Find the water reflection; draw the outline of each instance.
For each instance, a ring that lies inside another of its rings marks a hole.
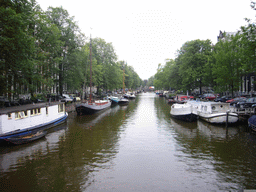
[[[49,130],[45,138],[29,144],[19,146],[1,147],[0,160],[0,180],[1,184],[0,191],[20,191],[20,189],[26,189],[26,191],[83,191],[94,182],[93,175],[100,169],[104,169],[108,168],[107,162],[110,162],[115,156],[118,151],[118,143],[122,129],[122,125],[133,112],[139,99],[130,102],[129,106],[116,106],[96,115],[88,116],[76,116],[76,113],[70,113],[67,123]]]
[[[200,133],[201,134],[208,139],[219,140],[226,140],[226,139],[234,137],[238,132],[240,130],[236,127],[232,126],[230,126],[227,128],[223,125],[210,124],[210,123],[199,120],[197,122],[197,126]]]
[[[40,154],[40,156],[44,155],[49,151],[53,152],[52,151],[56,150],[57,147],[58,149],[58,143],[65,140],[65,134],[67,127],[68,126],[64,123],[65,124],[60,125],[49,130],[47,135],[43,138],[37,141],[23,145],[12,146],[8,147],[5,146],[0,148],[0,171],[2,172],[6,172],[15,171],[19,166],[21,164],[27,159],[31,160],[36,159],[37,155]]]
[[[221,191],[219,190],[230,191],[238,191],[244,189],[255,189],[256,187],[255,181],[256,173],[256,156],[255,152],[256,146],[256,135],[255,135],[241,131],[242,130],[239,125],[230,125],[227,130],[225,126],[212,124],[199,120],[196,122],[189,123],[177,120],[169,116],[169,109],[164,100],[160,98],[155,98],[158,119],[164,119],[170,124],[169,131],[175,140],[175,152],[176,162],[181,162],[176,164],[176,166],[180,165],[185,170],[184,174],[189,175],[187,179],[187,184],[193,186],[193,185],[200,185],[203,189],[204,183],[207,187],[205,190]],[[193,187],[191,187],[190,191],[193,191]],[[194,181],[198,182],[195,184]]]

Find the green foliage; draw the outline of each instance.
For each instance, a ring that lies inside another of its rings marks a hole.
[[[180,60],[179,73],[182,79],[182,85],[183,91],[195,89],[197,87],[202,86],[202,82],[206,77],[205,69],[206,71],[206,65],[208,61],[208,59],[211,55],[211,48],[212,50],[211,41],[209,40],[193,40],[195,41],[190,41],[185,43],[181,49],[179,56]]]
[[[19,1],[6,1],[0,8],[0,13],[1,17],[0,24],[0,51],[1,59],[0,57],[1,65],[0,69],[1,77],[0,75],[1,84],[0,91],[2,95],[8,94],[10,100],[10,93],[12,93],[12,84],[16,89],[16,84],[21,82],[29,88],[30,92],[33,92],[32,88],[31,81],[34,77],[34,65],[35,65],[33,56],[35,52],[35,39],[33,36],[33,9],[34,5],[30,2],[25,0]]]
[[[199,87],[212,81],[206,80],[210,73],[209,68],[209,60],[213,57],[211,52],[212,48],[210,40],[196,40],[187,42],[182,46],[178,52],[178,57],[174,60],[170,60],[163,66],[159,64],[157,72],[154,79],[154,86],[158,89],[164,89],[168,90],[169,88],[174,89],[181,89],[184,91],[191,90]]]
[[[219,92],[224,91],[229,91],[233,93],[234,91],[238,91],[240,86],[242,71],[243,73],[242,63],[243,47],[241,43],[241,39],[242,39],[240,34],[236,34],[238,35],[228,37],[224,40],[219,41],[215,46],[214,49],[214,54],[215,62],[211,65],[213,66],[212,71],[213,77],[214,75],[214,80],[216,83],[215,90]]]
[[[1,82],[0,87],[0,95],[12,96],[29,92],[32,96],[35,93],[45,93],[56,92],[61,94],[65,91],[70,92],[81,91],[85,86],[89,86],[89,78],[90,74],[89,65],[89,43],[85,43],[84,35],[81,32],[73,17],[69,16],[69,12],[61,7],[50,7],[44,13],[35,0],[22,0],[16,1],[6,0],[1,2],[0,13],[0,78]],[[106,43],[102,38],[96,38],[92,40],[92,52],[93,84],[105,90],[110,90],[122,88],[123,82],[123,69],[121,64],[117,61],[117,57],[112,43]],[[132,67],[126,65],[126,81],[127,87],[135,89],[141,85],[142,81]]]

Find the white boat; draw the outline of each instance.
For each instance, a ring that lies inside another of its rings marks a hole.
[[[134,93],[132,92],[126,92],[128,93],[124,94],[124,98],[131,99],[135,99],[136,97]]]
[[[59,102],[57,103],[43,103],[24,105],[0,109],[0,141],[5,141],[3,140],[19,137],[25,136],[26,135],[35,133],[39,131],[44,130],[57,125],[65,121],[69,114],[65,110],[65,103]]]
[[[239,119],[238,114],[232,112],[232,108],[231,108],[229,103],[210,102],[199,102],[197,113],[198,117],[208,122],[213,123],[226,123],[226,122],[228,118],[228,123],[236,123],[238,120]]]
[[[118,104],[121,105],[128,105],[129,104],[129,100],[126,98],[123,97],[119,99]]]
[[[135,94],[131,92],[129,95],[129,99],[135,99],[136,98]]]
[[[180,119],[181,120],[190,122],[198,120],[197,119],[197,115],[193,113],[193,109],[191,104],[187,103],[181,104],[176,103],[171,106],[171,110],[170,112],[171,116],[177,119]]]

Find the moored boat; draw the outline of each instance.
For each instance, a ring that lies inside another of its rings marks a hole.
[[[6,140],[6,141],[11,143],[17,145],[28,143],[39,139],[45,136],[47,132],[48,131],[40,131],[38,132],[29,134],[21,136],[16,137],[12,137],[4,139]]]
[[[119,100],[120,100],[119,97],[112,96],[108,99],[112,102],[112,105],[118,104]]]
[[[172,105],[170,113],[172,117],[185,121],[192,122],[197,120],[197,115],[193,113],[192,109],[192,105],[187,103],[181,104],[176,103]]]
[[[126,98],[123,97],[121,98],[120,99],[118,102],[119,105],[128,105],[129,104],[129,100]]]
[[[56,103],[42,103],[25,105],[19,106],[11,107],[0,109],[0,141],[5,141],[3,140],[22,136],[42,130],[45,130],[53,126],[55,126],[65,121],[69,114],[65,110],[65,103],[58,102]]]
[[[256,115],[252,115],[248,120],[248,126],[252,131],[256,132]]]
[[[199,117],[200,118],[210,123],[235,123],[239,120],[238,114],[232,112],[232,110],[229,103],[225,103],[209,102],[200,102],[198,108],[197,113]],[[228,118],[228,122],[227,121]]]
[[[76,104],[76,111],[78,115],[87,114],[93,114],[99,111],[109,108],[111,105],[111,101],[109,100],[98,100],[94,101],[92,97],[92,55],[92,50],[91,39],[90,41],[90,90],[89,101],[87,101]]]
[[[131,92],[129,95],[129,99],[135,99],[136,98],[135,94]]]
[[[136,98],[135,94],[131,92],[127,92],[126,95],[125,93],[123,97],[129,99],[135,99]]]
[[[83,102],[76,104],[76,111],[78,115],[87,114],[93,114],[102,110],[109,108],[111,105],[111,101],[107,100],[97,100],[95,101],[91,101],[91,102],[89,101]]]

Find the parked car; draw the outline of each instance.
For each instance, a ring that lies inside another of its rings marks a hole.
[[[236,107],[241,109],[246,108],[252,107],[252,105],[256,104],[256,97],[253,97],[249,98],[245,99],[247,100],[239,101],[236,105]]]
[[[4,97],[0,97],[0,107],[10,107],[11,105],[11,104],[8,99],[7,99]]]
[[[218,97],[213,101],[218,102],[225,102],[230,99],[232,99],[228,96],[221,96],[223,97]]]
[[[239,102],[242,102],[246,100],[246,98],[244,97],[237,97],[226,101],[226,103],[230,103],[230,105],[235,105]]]
[[[57,101],[61,101],[59,100],[63,99],[63,97],[59,95],[54,95],[48,94],[47,97],[46,97],[48,102],[51,101],[52,102]]]
[[[74,101],[72,102],[76,102],[76,97],[72,96],[74,95],[69,95],[69,97]]]
[[[72,104],[73,100],[69,95],[65,94],[61,95],[64,97],[61,99],[61,102],[66,102],[64,103],[71,102]]]
[[[205,94],[204,99],[209,100],[213,100],[217,97],[213,94]]]

